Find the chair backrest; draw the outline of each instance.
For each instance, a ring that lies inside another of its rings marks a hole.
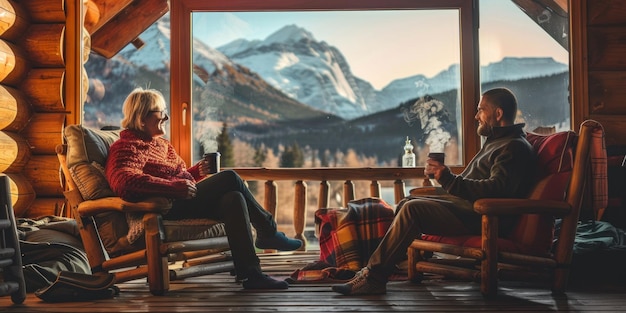
[[[119,138],[120,130],[99,130],[77,125],[70,125],[65,128],[64,133],[67,147],[65,155],[67,173],[78,190],[82,199],[78,200],[92,200],[115,196],[109,185],[104,173],[104,168],[110,145]],[[117,211],[94,217],[97,230],[90,227],[81,228],[81,231],[88,232],[80,236],[90,236],[97,239],[109,254],[114,255],[118,253],[118,239],[126,235],[129,229],[125,214]],[[79,203],[69,204],[73,207]],[[78,216],[73,216],[78,220]]]
[[[544,135],[533,133],[528,133],[527,138],[537,153],[536,182],[528,198],[535,199],[568,201],[576,210],[565,218],[578,220],[583,192],[582,186],[588,178],[589,157],[590,145],[587,132],[600,124],[594,121],[586,121],[581,126],[580,132],[566,131],[548,135]],[[539,254],[551,253],[554,239],[554,217],[545,215],[528,214],[522,216],[519,222],[508,238],[517,244],[525,253]],[[585,141],[580,140],[583,130],[585,134]]]
[[[532,133],[527,133],[527,139],[533,147],[537,156],[537,165],[535,169],[536,183],[531,190],[529,198],[534,199],[565,200],[566,189],[572,173],[574,149],[577,136],[574,131],[565,131],[547,135]],[[515,228],[510,234],[509,239],[515,243],[523,252],[535,254],[544,254],[551,250],[554,234],[554,218],[550,216],[531,214],[526,214],[521,217]]]
[[[104,174],[104,168],[109,149],[112,143],[119,138],[119,131],[105,131],[88,128],[80,125],[70,125],[65,128],[64,134],[67,144],[67,166],[72,178],[76,184],[84,200],[91,200],[110,196],[114,196]]]

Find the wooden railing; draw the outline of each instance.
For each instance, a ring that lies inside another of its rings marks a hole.
[[[233,168],[245,181],[264,181],[264,208],[274,215],[276,215],[278,194],[277,181],[294,181],[294,208],[293,225],[295,232],[295,238],[304,239],[304,231],[306,224],[307,200],[307,181],[320,181],[317,208],[323,208],[328,207],[330,196],[329,190],[331,181],[338,181],[343,182],[343,207],[347,206],[348,202],[355,199],[355,181],[369,181],[369,197],[381,197],[381,182],[387,181],[393,183],[394,200],[397,204],[405,195],[405,181],[410,180],[423,180],[423,169],[418,168],[290,168]],[[292,192],[289,190],[282,190],[279,192]]]

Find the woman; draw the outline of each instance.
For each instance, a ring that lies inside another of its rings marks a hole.
[[[123,104],[124,117],[121,123],[122,129],[119,139],[111,146],[106,166],[106,175],[113,191],[125,200],[137,201],[147,197],[158,195],[173,199],[172,209],[164,215],[164,219],[175,220],[194,218],[210,218],[224,222],[228,240],[232,253],[238,281],[242,281],[244,289],[288,289],[287,282],[274,279],[262,273],[260,266],[260,261],[255,252],[250,224],[257,230],[256,246],[261,249],[296,250],[302,245],[302,241],[288,238],[281,232],[277,232],[276,224],[272,216],[257,202],[240,177],[233,171],[223,171],[204,179],[210,169],[208,163],[203,160],[189,168],[167,140],[162,137],[165,133],[164,124],[169,118],[166,111],[166,103],[161,93],[155,90],[138,88],[131,92]]]

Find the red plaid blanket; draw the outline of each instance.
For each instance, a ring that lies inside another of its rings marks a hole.
[[[292,273],[291,278],[296,281],[342,280],[350,277],[346,275],[346,271],[356,272],[366,265],[371,254],[382,239],[394,218],[394,209],[382,199],[376,198],[365,198],[349,202],[347,208],[328,208],[318,209],[315,213],[316,232],[320,243],[320,261]]]

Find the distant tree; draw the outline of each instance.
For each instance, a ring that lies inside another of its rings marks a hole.
[[[326,150],[325,151],[321,153],[321,157],[320,162],[321,167],[329,167],[329,152],[330,151]]]
[[[267,158],[267,151],[264,145],[261,145],[255,149],[255,152],[253,158],[254,166],[258,167],[262,167]]]
[[[296,141],[293,145],[286,147],[282,154],[280,164],[281,167],[302,167],[304,164],[304,157],[302,151]]]
[[[232,143],[228,133],[228,127],[226,122],[224,122],[220,133],[217,137],[218,150],[221,154],[221,167],[235,167],[235,162]]]

